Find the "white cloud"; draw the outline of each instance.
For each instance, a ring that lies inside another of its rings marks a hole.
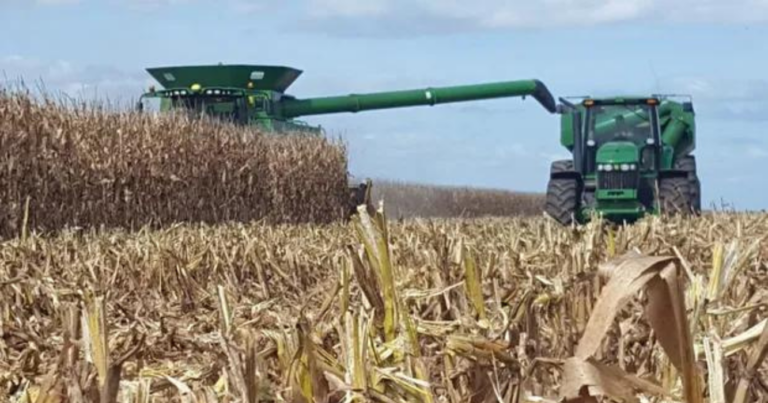
[[[298,7],[311,19],[336,23],[340,20],[354,20],[362,24],[370,23],[369,19],[386,28],[406,28],[410,31],[436,31],[436,25],[446,24],[442,29],[467,30],[588,26],[641,20],[651,22],[759,23],[768,21],[768,0],[511,0],[392,0],[296,0]],[[203,2],[199,0],[113,0],[131,8],[148,9],[164,6]],[[265,0],[224,0],[228,5],[241,12],[263,12],[265,7],[284,7],[283,1],[276,5]],[[82,4],[83,0],[32,0],[38,5]],[[0,0],[0,2],[22,2],[22,0]]]
[[[367,0],[363,1],[357,0],[308,0],[308,9],[310,14],[316,17],[364,17],[379,16],[387,14],[392,11],[393,2],[385,0]]]
[[[556,0],[528,1],[480,0],[469,3],[465,1],[453,0],[418,0],[415,4],[417,10],[422,10],[426,15],[436,19],[461,20],[477,28],[537,27],[542,26],[567,25],[567,26],[586,25],[639,18],[652,10],[653,0]],[[389,0],[395,2],[400,0]]]
[[[233,9],[240,13],[246,13],[263,12],[268,9],[274,7],[273,5],[269,4],[267,0],[231,0]]]
[[[692,77],[676,77],[660,81],[665,93],[679,93],[691,95],[696,109],[700,115],[723,120],[740,121],[768,121],[768,80],[756,78],[734,78]]]
[[[113,67],[101,65],[78,65],[65,60],[45,60],[17,55],[0,57],[0,86],[5,85],[13,87],[23,82],[25,87],[31,90],[41,89],[50,95],[58,93],[63,93],[71,97],[91,99],[95,98],[106,99],[117,102],[137,97],[152,80],[148,77],[134,73],[127,73]]]
[[[768,150],[758,147],[751,147],[747,149],[747,155],[753,158],[760,159],[764,159],[768,158]]]
[[[197,0],[116,0],[117,2],[131,10],[146,11],[150,11],[155,10],[162,7],[168,6],[172,6],[188,4],[195,2]]]
[[[82,0],[0,0],[0,5],[9,4],[30,4],[44,6],[74,5],[82,2]]]
[[[36,5],[37,4],[44,5],[68,5],[77,4],[81,2],[80,0],[35,0]]]
[[[370,18],[387,27],[408,27],[411,31],[420,30],[419,24],[434,31],[434,24],[446,24],[457,30],[467,30],[588,26],[630,21],[667,22],[700,22],[723,23],[768,22],[768,0],[734,0],[726,2],[719,0],[477,0],[469,2],[462,0],[309,0],[311,17],[331,20],[332,24],[345,19]]]
[[[708,100],[729,101],[733,102],[738,101],[744,102],[765,100],[768,95],[768,80],[760,79],[736,78],[727,79],[707,77],[677,77],[663,80],[664,87],[678,91],[689,93],[695,97]]]

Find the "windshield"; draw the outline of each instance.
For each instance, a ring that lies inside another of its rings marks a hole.
[[[594,141],[597,147],[612,141],[629,141],[639,145],[646,144],[649,139],[653,139],[653,134],[650,122],[650,106],[643,104],[635,104],[633,105],[598,105],[590,108],[590,116],[587,128],[588,134],[588,140]]]
[[[175,97],[171,99],[171,104],[173,109],[184,109],[196,116],[201,115],[205,115],[217,119],[227,121],[239,121],[246,116],[246,111],[240,97],[206,96],[190,96],[186,97]]]

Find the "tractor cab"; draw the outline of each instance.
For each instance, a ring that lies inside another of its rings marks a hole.
[[[652,171],[657,170],[656,162],[661,143],[657,110],[658,100],[652,99],[591,100],[584,100],[586,124],[583,130],[585,134],[582,138],[585,157],[582,172],[593,175],[601,171],[608,172]]]
[[[582,103],[585,108],[585,124],[582,130],[583,154],[581,170],[587,192],[584,204],[589,207],[597,208],[606,215],[629,220],[641,216],[648,211],[655,211],[654,195],[655,181],[660,170],[659,163],[662,151],[657,108],[659,101],[654,98],[614,98],[612,99],[587,99]]]
[[[192,91],[186,91],[176,90],[150,94],[143,97],[142,102],[153,95],[159,99],[161,105],[159,109],[163,111],[173,111],[182,113],[195,118],[204,116],[213,119],[226,122],[244,125],[248,123],[250,111],[244,95],[238,91],[218,90],[208,89],[209,93],[200,93]],[[144,109],[144,104],[139,108]]]
[[[596,212],[612,221],[633,221],[647,214],[654,214],[666,209],[687,210],[695,204],[694,184],[681,167],[692,147],[685,144],[690,127],[681,124],[686,117],[686,108],[657,96],[649,97],[583,98],[576,104],[562,98],[559,109],[562,119],[561,141],[573,154],[573,159],[553,162],[548,191],[548,210],[559,222],[585,221],[588,214]],[[690,173],[695,175],[695,168]]]

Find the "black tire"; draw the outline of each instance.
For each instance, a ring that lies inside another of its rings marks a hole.
[[[690,196],[694,213],[698,214],[701,210],[701,197],[700,182],[697,173],[697,168],[695,156],[686,156],[679,159],[675,162],[675,168],[686,172],[689,184]]]
[[[550,169],[551,174],[566,172],[572,172],[574,169],[574,165],[572,160],[559,160],[552,162],[551,167],[551,171]]]
[[[548,185],[546,199],[545,213],[561,224],[567,226],[574,223],[579,205],[579,184],[577,180],[573,179],[551,179]]]
[[[692,211],[692,204],[690,187],[688,178],[667,178],[659,180],[659,202],[662,215],[689,215]]]
[[[689,179],[689,186],[691,193],[691,201],[694,214],[699,214],[701,211],[701,196],[700,183],[697,177],[693,179]]]
[[[371,198],[372,184],[371,180],[354,186],[349,186],[349,193],[347,218],[348,219],[357,214],[358,206],[365,205],[370,215],[375,211]]]
[[[693,173],[695,176],[697,166],[696,165],[696,161],[695,156],[684,156],[684,157],[677,159],[675,163],[675,168],[684,171],[688,173]]]

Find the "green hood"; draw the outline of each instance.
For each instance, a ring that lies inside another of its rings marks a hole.
[[[609,142],[598,149],[596,159],[597,164],[604,164],[611,163],[615,164],[628,163],[635,163],[639,161],[639,149],[633,142],[617,141],[615,142]]]

